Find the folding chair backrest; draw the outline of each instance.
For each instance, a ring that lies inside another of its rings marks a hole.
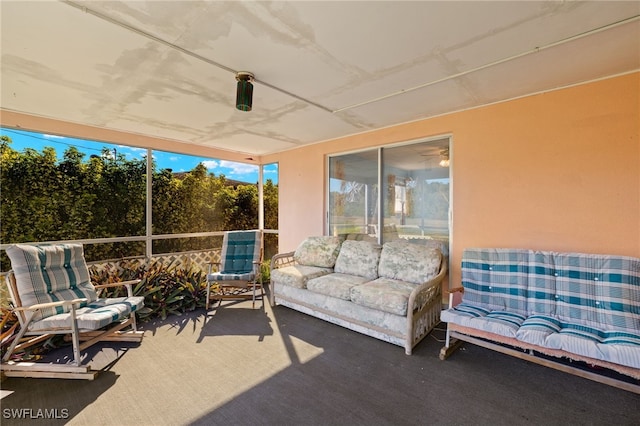
[[[14,298],[14,303],[19,303],[23,306],[31,306],[35,304],[82,298],[87,298],[89,304],[97,299],[97,294],[91,282],[89,273],[84,256],[82,244],[66,244],[34,246],[19,244],[8,246],[6,252],[10,260],[15,278],[17,294]],[[35,320],[69,311],[71,308],[55,307],[38,311],[34,317]]]
[[[221,256],[221,272],[227,274],[238,274],[252,272],[254,267],[252,262],[260,262],[262,250],[262,231],[229,231],[224,234],[222,251]]]

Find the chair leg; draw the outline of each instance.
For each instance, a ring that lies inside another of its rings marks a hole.
[[[4,356],[2,360],[5,362],[9,361],[12,354],[18,344],[26,332],[29,325],[34,314],[34,312],[28,312],[24,325],[21,325],[20,330],[17,335],[12,342]]]
[[[211,284],[209,280],[207,280],[206,298],[205,301],[205,308],[208,312],[209,309],[210,301],[210,286]]]
[[[256,291],[256,286],[257,286],[255,282],[253,284],[252,304],[252,309],[255,309]]]
[[[73,351],[74,355],[74,359],[73,364],[77,366],[80,366],[81,361],[80,348],[78,326],[77,328],[76,312],[75,305],[71,305],[71,310],[70,312],[71,316],[72,338]]]

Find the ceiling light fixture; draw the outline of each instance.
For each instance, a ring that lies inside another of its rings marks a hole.
[[[442,167],[449,167],[450,162],[449,157],[449,150],[447,149],[443,150],[440,153],[441,161],[440,159],[439,165]]]
[[[254,79],[254,75],[249,72],[238,72],[236,75],[237,84],[236,105],[236,109],[243,111],[252,111],[252,104],[253,86],[252,82]]]

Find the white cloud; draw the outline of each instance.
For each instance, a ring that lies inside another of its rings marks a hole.
[[[42,134],[43,137],[49,139],[66,139],[66,138],[62,136],[46,134]]]
[[[219,166],[221,167],[231,169],[228,175],[235,176],[241,175],[252,174],[257,173],[258,169],[258,166],[248,164],[232,162],[231,161],[221,160]]]
[[[205,160],[207,161],[202,161],[202,164],[208,169],[206,170],[211,170],[216,168],[219,166],[219,162],[214,160]]]

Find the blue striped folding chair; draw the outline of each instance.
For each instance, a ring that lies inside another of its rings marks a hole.
[[[224,234],[220,263],[210,263],[207,278],[206,310],[210,308],[210,301],[235,300],[246,300],[251,299],[254,307],[257,298],[261,298],[264,308],[264,293],[260,268],[263,252],[262,231],[229,231]]]
[[[117,341],[140,342],[144,333],[136,330],[135,313],[144,306],[144,296],[133,296],[132,285],[141,282],[137,280],[101,285],[91,284],[82,244],[55,244],[38,246],[17,244],[7,247],[6,252],[13,266],[6,278],[13,309],[19,321],[20,328],[2,359],[2,370],[7,377],[25,377],[85,379],[93,379],[98,371],[81,362],[81,351],[96,343],[103,341]],[[69,363],[58,363],[34,362],[15,360],[22,350],[48,339],[55,334],[70,335],[73,346],[73,360]],[[101,298],[99,293],[103,287],[126,286],[128,295],[124,297],[110,298]]]

